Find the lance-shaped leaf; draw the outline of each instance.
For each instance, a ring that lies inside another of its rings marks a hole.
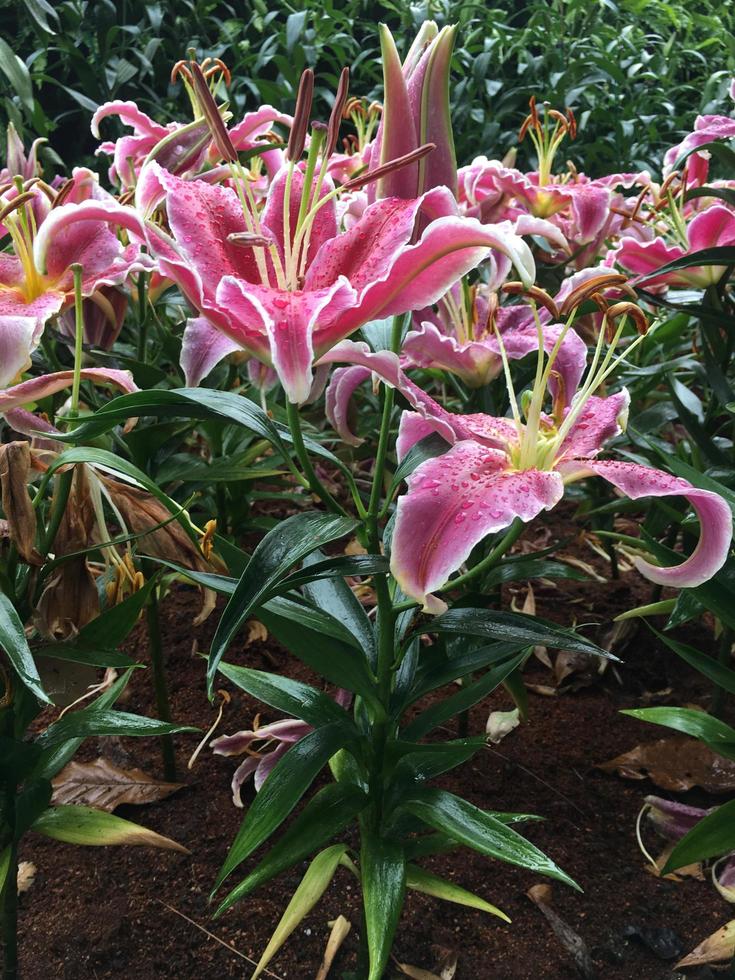
[[[485,911],[498,917],[507,922],[511,921],[507,915],[495,906],[469,891],[429,872],[413,864],[408,864],[406,874],[406,884],[407,888],[453,903]]]
[[[479,852],[507,863],[528,869],[560,881],[580,891],[579,886],[546,855],[510,827],[497,820],[493,815],[446,791],[434,788],[424,788],[416,791],[414,798],[402,804],[407,811],[420,819],[428,826]]]
[[[248,811],[215,882],[215,892],[229,874],[252,853],[280,826],[296,805],[321,770],[335,753],[352,739],[352,729],[337,723],[332,723],[313,731],[291,747],[278,762],[269,775]]]
[[[37,738],[36,743],[43,749],[51,749],[59,746],[70,739],[107,735],[128,736],[147,736],[199,731],[196,727],[174,724],[131,713],[107,710],[94,704],[87,708],[67,714],[52,724]]]
[[[352,724],[350,716],[333,698],[309,685],[283,676],[226,663],[222,663],[219,668],[221,673],[240,688],[266,704],[289,715],[300,719],[315,727],[333,722],[337,722],[346,725]]]
[[[353,784],[331,783],[319,791],[307,804],[294,820],[284,834],[246,878],[229,893],[214,913],[216,917],[268,881],[299,862],[346,827],[368,803],[368,796]]]
[[[655,707],[646,709],[630,709],[620,712],[634,718],[654,724],[665,726],[692,736],[705,743],[713,752],[730,759],[735,759],[735,729],[719,719],[700,710],[668,707]]]
[[[50,838],[73,844],[91,846],[127,845],[140,846],[149,846],[173,850],[186,854],[190,853],[186,847],[169,838],[129,821],[104,811],[82,806],[62,805],[49,808],[41,814],[32,826],[32,830]]]
[[[0,646],[6,655],[22,684],[40,700],[45,703],[51,703],[43,688],[38,672],[25,636],[23,625],[9,597],[0,591]]]
[[[212,642],[207,672],[207,690],[211,698],[218,665],[238,629],[268,596],[278,582],[285,578],[294,565],[311,552],[334,540],[350,534],[358,524],[355,520],[313,512],[294,515],[281,523],[259,543],[222,615]]]
[[[664,875],[681,867],[727,853],[735,848],[735,800],[731,800],[701,819],[673,849],[661,872]]]
[[[323,851],[314,858],[292,897],[252,975],[251,980],[257,980],[273,957],[300,923],[319,900],[331,881],[338,867],[340,860],[347,850],[347,844],[335,844]]]
[[[403,905],[405,892],[406,866],[403,850],[396,842],[382,839],[365,828],[362,833],[362,842],[360,858],[360,877],[362,889],[366,932],[369,954],[369,969],[368,980],[380,980],[386,967]]]

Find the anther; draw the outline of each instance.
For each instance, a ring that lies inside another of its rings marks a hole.
[[[299,85],[295,110],[287,147],[285,155],[287,160],[292,161],[300,159],[304,149],[313,100],[314,80],[314,72],[310,69],[306,69],[302,74]]]

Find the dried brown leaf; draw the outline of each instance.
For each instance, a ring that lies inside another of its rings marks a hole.
[[[40,566],[44,561],[35,546],[36,528],[36,513],[33,507],[28,493],[27,486],[31,465],[30,443],[26,441],[15,441],[0,446],[0,487],[3,512],[8,523],[9,535],[21,558],[27,563]]]
[[[581,976],[588,980],[596,980],[597,972],[584,939],[553,910],[550,905],[553,895],[552,887],[545,883],[532,887],[526,894],[543,914],[547,920],[554,934],[565,951],[569,954]]]
[[[618,774],[624,778],[640,780],[649,778],[660,788],[673,792],[684,792],[697,785],[711,793],[726,793],[735,790],[735,762],[717,755],[701,742],[682,736],[674,736],[637,746],[633,749],[596,766],[603,771]]]
[[[730,961],[735,953],[735,920],[732,920],[712,934],[675,965],[674,970],[683,968]]]
[[[255,643],[263,643],[267,641],[268,637],[268,631],[265,625],[256,619],[251,619],[247,625],[247,633],[244,647],[248,647]]]
[[[70,762],[52,781],[53,793],[51,804],[56,805],[63,804],[84,805],[111,812],[123,804],[143,805],[158,802],[180,789],[184,784],[158,781],[138,768],[124,769],[116,766],[107,759],[100,757],[89,763]]]
[[[37,869],[35,864],[29,861],[20,861],[18,865],[17,876],[17,891],[19,895],[26,892],[33,886]]]
[[[331,924],[331,930],[321,965],[314,980],[326,980],[334,959],[341,946],[351,929],[351,923],[343,915],[339,915]]]

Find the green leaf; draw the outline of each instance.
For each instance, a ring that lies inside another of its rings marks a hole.
[[[687,254],[660,267],[640,279],[639,282],[643,283],[648,278],[662,274],[690,267],[708,265],[727,266],[735,263],[735,246],[715,246]]]
[[[444,654],[439,646],[422,651],[421,661],[409,697],[411,702],[438,688],[488,666],[502,663],[528,647],[524,640],[519,642],[500,642],[479,646],[474,646],[457,654],[453,653]]]
[[[268,776],[248,811],[215,882],[214,891],[218,889],[226,877],[261,845],[283,822],[296,805],[321,770],[338,750],[346,745],[352,737],[351,729],[335,722],[315,730],[293,745],[281,758]]]
[[[525,581],[536,578],[559,579],[566,579],[580,581],[589,581],[589,576],[571,566],[559,561],[540,560],[529,555],[521,558],[513,558],[505,561],[490,570],[483,578],[483,588],[487,590],[508,582],[519,581]]]
[[[411,448],[402,459],[393,476],[388,494],[388,499],[392,498],[402,482],[420,465],[424,462],[447,452],[450,447],[446,440],[436,433],[431,434],[422,439]]]
[[[9,844],[0,854],[0,894],[2,894],[10,868],[11,858],[11,847]]]
[[[156,578],[149,578],[143,587],[118,604],[106,610],[81,629],[75,642],[75,646],[88,649],[101,649],[114,650],[124,641],[138,620],[143,610],[153,588],[158,585]]]
[[[438,632],[463,634],[510,642],[522,642],[527,646],[543,645],[601,657],[619,662],[618,658],[571,630],[561,628],[543,619],[522,614],[496,611],[491,609],[462,608],[450,610],[418,628],[418,632]]]
[[[381,980],[388,960],[403,905],[405,892],[406,865],[402,848],[396,842],[383,840],[364,827],[362,834],[360,861],[360,876],[362,889],[367,942],[370,962],[368,980]]]
[[[397,758],[396,774],[407,772],[419,783],[425,782],[469,760],[486,744],[483,736],[434,743],[420,743],[405,741],[397,741],[389,743],[390,756]]]
[[[268,596],[275,586],[286,576],[293,566],[311,552],[332,541],[349,534],[358,525],[356,520],[315,512],[293,515],[281,523],[264,537],[258,545],[223,613],[212,641],[207,671],[207,691],[211,698],[217,667],[238,629]]]
[[[645,709],[625,709],[620,713],[651,723],[670,728],[690,735],[705,743],[715,753],[731,759],[735,759],[735,730],[719,719],[703,711],[692,709],[668,707],[656,707]]]
[[[303,919],[317,903],[330,883],[339,865],[340,860],[347,850],[347,844],[335,844],[324,850],[314,858],[294,893],[252,975],[251,980],[257,980],[276,953]]]
[[[214,913],[216,917],[271,879],[304,859],[316,849],[345,828],[367,804],[368,796],[356,786],[342,783],[330,783],[319,791],[306,805],[293,821],[285,833],[247,877],[229,893]]]
[[[200,731],[195,727],[175,724],[125,712],[107,710],[94,704],[86,708],[67,714],[52,724],[36,740],[36,744],[45,750],[59,746],[70,739],[109,735],[126,736],[147,736]]]
[[[5,75],[25,108],[32,114],[34,107],[33,87],[30,74],[26,65],[13,51],[7,42],[0,36],[0,69]]]
[[[32,830],[50,838],[77,845],[96,846],[121,845],[148,846],[179,851],[188,854],[188,849],[173,840],[148,829],[107,812],[83,806],[67,805],[59,805],[45,810],[32,826]]]
[[[63,661],[100,667],[112,667],[118,669],[125,669],[138,665],[132,659],[122,652],[106,649],[82,649],[73,643],[58,643],[34,649],[33,653],[35,658],[50,658]]]
[[[345,626],[355,638],[359,646],[366,654],[370,663],[375,661],[375,638],[372,624],[360,602],[345,581],[341,579],[323,579],[314,581],[304,587],[304,593],[313,605],[331,615]],[[325,563],[318,560],[322,555],[311,555],[304,561],[304,571],[311,571]],[[387,571],[387,559],[383,560]]]
[[[668,636],[659,632],[649,623],[648,626],[655,635],[683,660],[718,686],[732,694],[735,694],[735,671],[721,664],[711,654],[705,654],[691,646],[674,640]]]
[[[426,870],[409,863],[406,870],[406,887],[442,900],[488,912],[508,922],[512,921],[507,915],[495,906],[469,891]]]
[[[498,820],[491,814],[481,810],[468,802],[444,790],[433,788],[424,788],[416,792],[414,798],[402,804],[405,809],[420,819],[428,826],[479,852],[507,863],[528,869],[560,881],[580,891],[575,882],[541,851],[511,828]]]
[[[681,867],[727,853],[735,848],[735,800],[731,800],[701,819],[675,846],[661,872],[664,875]]]
[[[15,841],[19,841],[32,826],[40,815],[50,804],[52,793],[52,786],[49,780],[45,779],[28,780],[17,796],[15,802],[16,814],[14,832]]]
[[[0,647],[6,654],[13,668],[24,685],[42,702],[51,703],[49,698],[43,690],[38,672],[25,636],[23,625],[11,601],[5,594],[0,592]]]
[[[369,667],[366,655],[356,647],[357,640],[340,622],[322,611],[282,598],[277,598],[266,603],[258,612],[258,617],[268,629],[284,647],[330,682],[359,694],[377,709],[376,683]]]
[[[458,713],[467,710],[475,704],[484,699],[502,683],[511,673],[523,663],[528,655],[525,648],[523,652],[503,660],[477,680],[460,688],[453,694],[442,700],[435,702],[410,722],[401,733],[405,739],[414,740],[420,738]]]
[[[293,680],[287,677],[227,663],[221,663],[219,668],[221,673],[240,688],[266,704],[289,715],[300,719],[315,727],[335,722],[351,726],[352,720],[346,711],[330,696],[305,683]]]

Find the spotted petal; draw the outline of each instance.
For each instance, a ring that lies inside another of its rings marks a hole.
[[[180,363],[185,375],[185,379],[187,387],[196,387],[213,369],[218,363],[231,353],[242,349],[240,345],[226,334],[214,327],[206,317],[198,317],[187,320],[183,336]]]
[[[404,592],[421,604],[426,612],[437,613],[443,612],[447,605],[431,593],[442,587],[469,556],[476,544],[489,534],[507,528],[517,516],[526,522],[558,503],[563,494],[563,481],[558,473],[533,470],[517,472],[508,469],[505,454],[482,446],[472,441],[459,441],[443,456],[427,460],[409,477],[407,493],[399,499],[391,555],[391,571]]]

